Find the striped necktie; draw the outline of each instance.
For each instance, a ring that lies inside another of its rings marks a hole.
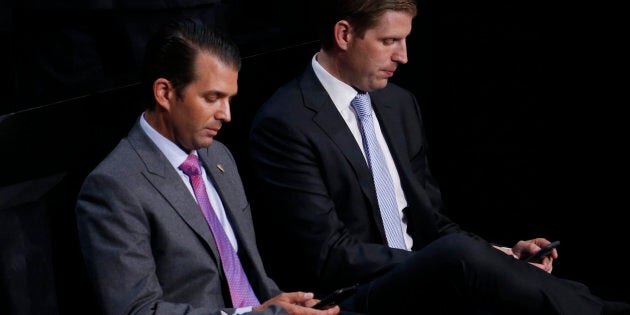
[[[362,140],[368,164],[372,172],[379,207],[384,227],[388,245],[394,248],[406,249],[402,231],[402,226],[395,195],[393,181],[387,167],[383,153],[377,141],[376,135],[372,119],[372,111],[370,99],[367,93],[358,93],[351,103],[359,119]]]

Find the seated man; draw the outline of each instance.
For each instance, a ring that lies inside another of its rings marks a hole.
[[[411,93],[389,82],[398,66],[407,63],[406,38],[410,33],[417,9],[414,0],[321,0],[322,10],[317,12],[322,47],[302,74],[279,89],[259,110],[254,119],[250,137],[250,148],[255,180],[252,186],[255,190],[254,216],[261,250],[267,269],[283,289],[294,289],[299,284],[319,293],[359,283],[357,294],[343,303],[341,308],[372,314],[470,314],[475,310],[484,310],[496,314],[550,314],[595,315],[630,312],[629,304],[608,302],[595,296],[582,284],[558,278],[550,274],[557,254],[555,249],[539,262],[525,262],[526,258],[550,242],[543,238],[518,242],[512,249],[494,246],[474,234],[464,231],[441,213],[441,195],[428,167],[427,146],[418,102]],[[281,253],[278,243],[293,249],[291,259],[278,258]]]
[[[240,54],[236,46],[224,36],[191,19],[166,24],[149,43],[146,50],[143,82],[148,106],[127,136],[86,178],[78,197],[76,211],[81,247],[96,294],[105,314],[320,314],[338,314],[339,307],[318,310],[311,307],[318,302],[311,293],[300,292],[282,293],[265,271],[256,246],[249,205],[232,155],[224,145],[213,140],[223,124],[231,120],[230,101],[237,92],[237,79],[241,64]]]

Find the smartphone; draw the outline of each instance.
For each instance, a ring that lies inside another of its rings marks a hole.
[[[322,299],[317,304],[312,307],[318,309],[325,309],[336,305],[356,292],[359,284],[355,284],[355,285],[348,287],[338,289],[326,296]]]
[[[551,254],[552,250],[560,245],[560,241],[555,241],[543,247],[538,251],[531,256],[527,258],[526,259],[527,262],[531,262],[540,263],[544,257],[545,257]]]

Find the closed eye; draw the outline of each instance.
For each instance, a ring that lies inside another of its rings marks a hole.
[[[395,44],[395,43],[400,40],[393,38],[388,38],[383,40],[383,44],[387,46]]]

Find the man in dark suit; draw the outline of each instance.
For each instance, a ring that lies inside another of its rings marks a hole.
[[[241,64],[238,48],[226,37],[193,20],[182,20],[165,25],[147,45],[143,80],[148,106],[128,135],[87,177],[79,194],[76,211],[81,245],[88,271],[96,289],[96,294],[105,314],[314,314],[337,314],[338,306],[323,311],[310,308],[317,302],[312,293],[298,292],[282,293],[265,271],[256,246],[249,205],[232,155],[224,145],[213,140],[223,123],[230,122],[230,101],[237,92],[237,79]],[[241,286],[236,290],[232,275],[238,275]]]
[[[556,249],[538,262],[525,262],[526,258],[550,242],[543,238],[519,242],[512,248],[496,246],[464,230],[440,213],[442,206],[440,191],[431,174],[427,159],[427,145],[418,102],[410,92],[388,82],[399,65],[407,63],[406,40],[417,12],[414,0],[321,1],[323,9],[315,14],[320,22],[321,48],[303,74],[279,89],[259,110],[254,119],[250,137],[250,145],[255,181],[254,213],[261,251],[268,271],[284,289],[295,288],[298,283],[318,293],[359,283],[359,289],[355,296],[343,302],[342,307],[371,314],[471,314],[478,310],[499,314],[550,314],[599,315],[616,307],[622,312],[628,312],[628,304],[607,302],[591,294],[584,285],[552,276],[553,259],[558,258]],[[276,247],[279,242],[294,250],[292,260],[275,259],[282,251]]]

